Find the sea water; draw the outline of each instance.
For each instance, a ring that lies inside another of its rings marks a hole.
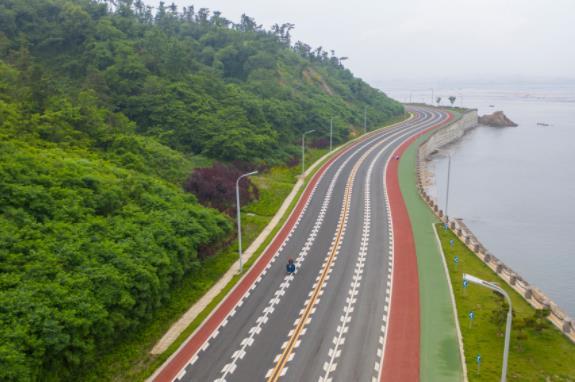
[[[520,126],[512,128],[479,127],[470,131],[460,140],[445,148],[452,156],[448,212],[449,216],[463,218],[465,223],[488,249],[530,283],[543,291],[572,317],[575,317],[575,84],[560,84],[546,85],[540,83],[536,85],[515,84],[484,87],[449,89],[434,89],[434,98],[442,95],[442,104],[448,104],[447,96],[452,95],[457,97],[455,104],[478,109],[479,115],[501,110]],[[445,209],[447,176],[447,154],[434,156],[429,166],[435,174],[435,182],[430,191],[436,198],[441,208]],[[404,102],[410,95],[414,102],[431,102],[431,89],[416,91],[389,91],[392,97]]]

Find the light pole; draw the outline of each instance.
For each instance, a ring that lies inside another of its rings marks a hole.
[[[468,281],[485,287],[495,291],[499,293],[504,296],[509,306],[506,323],[506,328],[504,346],[503,358],[503,362],[501,376],[501,382],[506,382],[507,367],[508,361],[508,354],[509,348],[510,336],[512,317],[512,305],[511,300],[508,294],[500,287],[494,283],[485,281],[474,276],[463,273],[463,279]]]
[[[367,110],[367,106],[365,106],[364,109],[364,135],[367,131],[367,125],[366,120]]]
[[[446,222],[448,222],[449,221],[448,216],[448,207],[449,195],[450,181],[451,161],[451,155],[452,154],[448,153],[448,163],[447,180],[446,195],[445,214]]]
[[[302,135],[302,177],[305,171],[305,136],[310,133],[314,132],[316,130],[311,130],[304,132]]]
[[[331,117],[330,122],[330,153],[332,150],[332,145],[333,129],[333,117]]]
[[[241,222],[240,203],[239,182],[242,178],[257,174],[259,171],[255,171],[248,173],[244,174],[237,178],[236,183],[236,199],[237,219],[238,239],[239,247],[238,245],[239,259],[239,274],[243,273],[242,252],[242,243]]]
[[[433,107],[434,101],[434,88],[430,88],[431,92],[431,104]]]

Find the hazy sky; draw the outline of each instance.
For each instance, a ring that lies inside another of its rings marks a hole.
[[[575,0],[302,0],[174,0],[177,5],[192,5],[221,11],[224,17],[237,23],[242,13],[255,18],[257,22],[267,28],[276,23],[289,22],[295,24],[294,41],[301,40],[315,47],[320,46],[335,50],[337,55],[350,57],[346,65],[358,76],[375,85],[409,79],[467,79],[555,77],[575,78]],[[146,0],[149,5],[157,5],[160,0]]]

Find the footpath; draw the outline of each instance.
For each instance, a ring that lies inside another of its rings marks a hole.
[[[421,136],[408,147],[401,157],[399,165],[399,179],[401,191],[406,204],[411,222],[416,249],[419,278],[420,312],[420,381],[461,381],[465,379],[461,360],[458,336],[458,329],[454,315],[454,310],[449,283],[444,266],[442,256],[435,235],[433,224],[439,221],[418,194],[416,183],[416,156],[419,145],[433,132],[429,132]]]

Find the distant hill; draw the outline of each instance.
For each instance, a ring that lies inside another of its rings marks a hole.
[[[401,105],[355,77],[341,65],[343,60],[325,50],[290,41],[291,24],[277,25],[267,32],[245,15],[237,25],[206,9],[160,7],[155,14],[140,1],[116,0],[113,5],[101,1],[79,0],[0,0],[0,381],[66,380],[92,361],[97,353],[114,345],[121,334],[132,333],[154,317],[154,311],[170,298],[171,290],[184,276],[202,268],[201,251],[227,239],[233,231],[229,217],[199,204],[193,195],[183,191],[181,185],[194,168],[218,161],[271,165],[285,163],[297,154],[299,136],[307,129],[325,130],[333,116],[335,142],[345,141],[363,124],[363,109],[367,106],[369,126],[379,125],[404,112]]]

